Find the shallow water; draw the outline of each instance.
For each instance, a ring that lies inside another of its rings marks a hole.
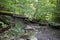
[[[40,26],[32,24],[30,24],[25,27],[32,29],[30,28],[34,29],[29,31],[34,31],[31,33],[36,33],[32,36],[35,36],[34,39],[30,39],[31,40],[35,40],[35,39],[38,40],[60,40],[60,30],[53,29],[48,26]],[[21,38],[17,37],[13,40],[21,40]],[[27,32],[29,32],[28,29]],[[38,39],[36,39],[36,38],[37,38]],[[5,40],[5,39],[4,38],[4,40]]]
[[[33,25],[29,25],[29,27],[32,26],[31,27],[36,29],[34,29],[36,33],[37,40],[60,40],[60,30],[53,29],[47,26],[36,26],[35,24],[35,26],[32,24]],[[37,32],[37,30],[38,30],[38,31]]]
[[[47,26],[41,26],[42,31],[41,29],[40,32],[38,32],[36,36],[37,36],[38,40],[60,40],[60,30],[53,29]]]

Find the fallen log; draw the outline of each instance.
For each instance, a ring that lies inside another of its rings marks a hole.
[[[45,26],[47,24],[42,24],[38,21],[34,20],[36,21],[32,20],[34,21],[29,20],[29,18],[27,17],[21,16],[8,12],[0,12],[0,15],[5,15],[13,17],[14,21],[16,18],[20,20],[22,19],[22,22],[24,22],[28,24],[30,23],[33,24],[39,24],[39,26]],[[7,26],[9,27],[3,28],[2,29],[1,31],[0,29],[0,33],[2,33],[6,31],[11,28],[11,25]],[[15,23],[14,22],[14,24],[15,24]]]
[[[28,17],[22,16],[15,14],[12,12],[6,12],[0,11],[0,15],[4,15],[11,16],[14,18],[23,19],[28,19]]]

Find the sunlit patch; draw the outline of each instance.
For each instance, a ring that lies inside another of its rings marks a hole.
[[[34,0],[37,2],[38,2],[38,0]]]

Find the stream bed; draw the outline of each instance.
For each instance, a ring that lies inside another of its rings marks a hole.
[[[19,35],[13,39],[5,39],[8,40],[60,40],[60,30],[54,29],[48,26],[40,26],[37,24],[38,25],[34,24],[26,24],[25,30],[24,30],[26,35],[27,33],[29,36],[29,38],[27,39],[21,39]],[[27,35],[23,36],[22,34],[22,38],[25,37],[23,38],[28,37]],[[3,40],[5,40],[4,38]]]
[[[40,26],[31,24],[26,27],[29,27],[36,28],[34,29],[36,33],[35,35],[37,39],[38,40],[60,40],[60,30],[50,28],[49,26]]]

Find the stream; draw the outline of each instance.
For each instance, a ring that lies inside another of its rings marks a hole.
[[[58,30],[53,29],[46,26],[41,26],[42,31],[41,29],[40,32],[36,33],[38,34],[36,35],[38,40],[60,40],[60,31]]]
[[[60,30],[53,29],[48,26],[40,26],[32,24],[26,26],[29,27],[35,28],[35,33],[36,31],[35,37],[36,35],[37,40],[60,40]]]
[[[60,30],[54,29],[48,26],[40,26],[37,24],[26,24],[25,30],[24,30],[26,35],[26,33],[29,35],[31,36],[26,40],[60,40]],[[16,37],[13,39],[10,40],[25,40],[20,38],[20,37]],[[31,32],[30,34],[28,33]],[[7,40],[9,40],[8,38]],[[25,39],[25,36],[24,37]],[[27,35],[27,37],[28,37],[28,36]],[[5,39],[4,38],[4,40],[5,40]]]

